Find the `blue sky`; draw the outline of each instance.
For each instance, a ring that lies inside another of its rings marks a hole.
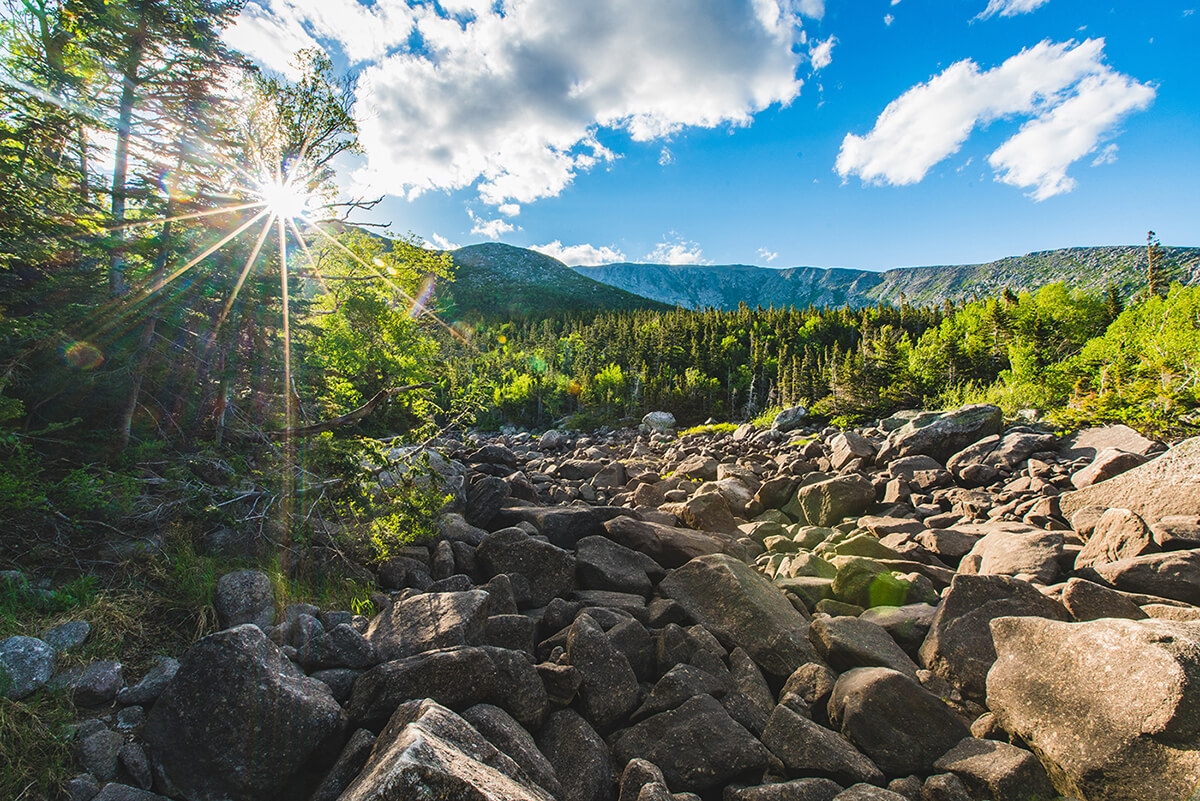
[[[386,221],[444,247],[496,240],[542,250],[571,264],[633,261],[865,267],[977,262],[1066,246],[1141,243],[1151,227],[1169,245],[1200,245],[1200,88],[1194,44],[1200,37],[1200,2],[1059,0],[433,0],[251,0],[226,38],[267,68],[285,71],[289,54],[300,46],[321,46],[354,79],[363,155],[339,166],[347,193],[388,197],[366,221]]]

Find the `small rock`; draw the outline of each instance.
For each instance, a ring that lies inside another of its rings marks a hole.
[[[24,698],[47,683],[54,674],[55,664],[55,652],[52,647],[40,639],[24,636],[14,636],[0,641],[0,689],[5,697],[17,700]]]
[[[113,700],[124,685],[121,663],[113,661],[97,661],[88,665],[74,686],[73,698],[76,704],[83,706],[95,706],[107,703]]]
[[[87,639],[90,634],[91,628],[90,624],[85,621],[71,621],[53,627],[43,632],[39,637],[57,651],[67,651],[82,645]]]

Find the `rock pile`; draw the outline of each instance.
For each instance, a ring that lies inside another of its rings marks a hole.
[[[520,434],[459,444],[464,505],[444,518],[439,542],[400,550],[379,570],[378,612],[370,618],[294,605],[276,622],[269,585],[256,573],[230,574],[217,585],[223,630],[196,643],[180,661],[117,693],[114,711],[79,730],[84,775],[72,783],[72,798],[85,799],[110,780],[96,798],[257,799],[476,799],[609,801],[715,798],[727,801],[1021,801],[1066,795],[1086,801],[1184,799],[1200,784],[1200,512],[1177,496],[1197,489],[1199,442],[1190,440],[1169,452],[1122,430],[1091,431],[1063,440],[1029,425],[1005,426],[998,408],[979,405],[939,414],[911,412],[855,432],[799,426],[675,437],[651,428],[593,436]],[[1106,503],[1105,486],[1136,486],[1147,475],[1180,488],[1178,493],[1143,492],[1136,509]],[[37,646],[8,640],[0,645],[4,665],[29,665],[22,689],[39,680]],[[1113,458],[1110,443],[1136,458]]]

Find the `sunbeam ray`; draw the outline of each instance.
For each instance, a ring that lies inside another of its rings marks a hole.
[[[332,244],[343,251],[360,264],[372,271],[382,280],[415,307],[417,301],[377,268],[360,257],[315,223],[305,218],[301,218],[308,226],[323,236]],[[421,314],[428,317],[452,336],[460,340],[469,347],[475,347],[459,333],[439,318],[432,310],[425,308]]]
[[[270,217],[265,223],[252,251],[249,256],[225,305],[214,327],[214,337],[223,325],[261,250],[263,244],[270,231],[274,217]]]

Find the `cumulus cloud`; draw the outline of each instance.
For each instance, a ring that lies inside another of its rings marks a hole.
[[[790,104],[802,87],[795,73],[804,56],[798,47],[803,16],[818,17],[825,9],[819,0],[710,0],[704,13],[694,13],[689,3],[618,0],[602,3],[563,3],[558,0],[507,0],[499,9],[486,2],[443,3],[414,6],[411,30],[420,48],[402,46],[362,70],[358,79],[356,113],[370,178],[359,177],[388,192],[413,197],[427,191],[475,188],[487,204],[525,203],[561,193],[578,174],[619,156],[599,143],[598,132],[621,129],[637,142],[664,138],[685,128],[750,125],[754,114],[774,104]]]
[[[339,49],[351,65],[380,58],[407,41],[417,18],[417,12],[404,0],[378,0],[369,6],[354,0],[250,0],[243,9],[236,22],[224,36],[228,42],[270,69],[293,76],[287,64],[297,49],[319,46],[317,40]]]
[[[482,235],[494,240],[498,238],[503,234],[514,230],[514,226],[502,219],[498,218],[490,220],[483,219],[478,216],[472,211],[468,209],[468,215],[473,223],[471,233]]]
[[[885,24],[885,26],[889,26],[893,23],[895,18],[892,14],[889,13],[884,16],[883,20]]]
[[[552,257],[570,266],[593,266],[627,261],[625,254],[618,249],[607,246],[596,247],[590,244],[583,244],[564,246],[558,239],[544,245],[534,245],[531,249]]]
[[[289,13],[276,13],[269,6],[265,7],[255,2],[248,2],[233,25],[223,33],[223,37],[230,46],[240,51],[251,54],[258,63],[268,69],[285,75],[293,79],[299,76],[290,64],[297,50],[311,48],[320,48],[319,44],[306,29],[297,15]]]
[[[769,263],[778,258],[778,252],[771,251],[765,247],[758,248],[757,255],[764,261]]]
[[[1050,0],[989,0],[986,9],[978,15],[976,19],[986,19],[997,15],[1005,17],[1010,17],[1020,14],[1029,13],[1046,4]]]
[[[971,59],[957,62],[927,82],[914,86],[886,107],[867,136],[846,134],[835,165],[842,178],[857,174],[864,182],[903,185],[919,182],[934,165],[957,152],[976,127],[1002,118],[1031,117],[1014,136],[1005,141],[988,159],[1000,181],[1029,189],[1037,201],[1074,188],[1074,181],[1065,174],[1071,164],[1096,150],[1126,115],[1149,106],[1156,90],[1118,73],[1103,63],[1104,39],[1090,39],[1078,44],[1043,42],[1012,57],[998,67],[983,72]]]
[[[813,70],[818,71],[828,66],[832,61],[832,49],[837,40],[835,36],[830,36],[827,40],[818,42],[810,48],[810,58]]]
[[[431,236],[432,243],[439,249],[444,251],[455,250],[462,246],[435,232]]]
[[[665,238],[644,259],[647,263],[677,265],[697,265],[710,264],[711,262],[703,258],[702,251],[697,242],[685,240],[673,233],[670,238]]]

